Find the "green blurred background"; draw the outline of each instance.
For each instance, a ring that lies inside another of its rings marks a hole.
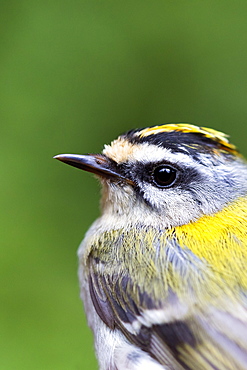
[[[247,79],[247,1],[143,1],[25,0],[0,1],[0,53],[1,193],[0,330],[0,369],[97,369],[91,332],[87,327],[79,294],[77,275],[77,248],[86,230],[99,213],[99,191],[97,182],[89,175],[53,160],[51,156],[65,152],[78,153],[97,152],[119,134],[129,129],[168,122],[189,122],[215,128],[229,133],[242,152],[246,155]]]

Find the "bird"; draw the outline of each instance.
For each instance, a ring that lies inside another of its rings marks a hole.
[[[130,130],[104,147],[102,154],[62,154],[54,157],[60,161],[96,175],[102,185],[101,204],[101,214],[87,232],[79,248],[79,277],[81,294],[89,326],[93,331],[96,354],[100,370],[156,370],[167,369],[176,370],[187,369],[200,370],[247,369],[247,188],[247,162],[224,133],[208,128],[186,123],[171,123]]]

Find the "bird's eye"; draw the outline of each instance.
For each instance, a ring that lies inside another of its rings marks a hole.
[[[154,171],[153,172],[153,179],[155,183],[158,187],[168,187],[172,185],[175,182],[176,178],[176,170],[173,168],[169,166],[161,165],[163,166],[156,167]]]

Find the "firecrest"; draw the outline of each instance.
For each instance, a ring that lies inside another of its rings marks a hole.
[[[100,369],[107,370],[210,369],[247,369],[247,164],[234,145],[230,144],[225,134],[212,129],[186,124],[167,124],[127,132],[105,147],[102,154],[79,155],[65,154],[55,156],[58,160],[95,174],[102,184],[101,216],[93,223],[79,249],[79,274],[82,297],[89,325],[94,333],[96,351]]]

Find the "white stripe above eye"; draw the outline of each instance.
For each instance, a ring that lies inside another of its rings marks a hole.
[[[170,150],[172,149],[160,147],[149,143],[133,144],[122,138],[119,138],[111,143],[111,145],[106,145],[102,153],[119,164],[124,163],[136,163],[134,162],[148,163],[152,162],[154,163],[158,162],[165,161],[173,163],[179,163],[187,165],[195,164],[195,162],[191,156],[184,153],[178,152],[175,153]],[[206,156],[204,153],[204,163],[206,160]],[[186,148],[183,147],[183,150],[186,151]]]
[[[137,162],[147,163],[152,162],[154,163],[159,162],[164,160],[169,162],[177,162],[177,161],[181,162],[190,163],[194,162],[188,155],[181,153],[175,153],[170,150],[171,149],[159,147],[155,145],[144,143],[145,144],[136,145],[136,146],[132,153],[131,158],[129,158],[130,161]]]
[[[152,163],[167,162],[176,165],[176,164],[185,168],[188,167],[199,168],[197,169],[201,170],[201,165],[198,161],[194,160],[192,156],[188,152],[188,154],[180,152],[173,152],[172,149],[159,147],[148,143],[138,144],[133,148],[131,153],[127,159],[128,162],[133,164],[137,162],[146,163]],[[212,155],[206,155],[204,152],[203,157],[203,161],[204,165],[208,166],[212,166]],[[183,150],[186,151],[186,148],[183,147]]]

